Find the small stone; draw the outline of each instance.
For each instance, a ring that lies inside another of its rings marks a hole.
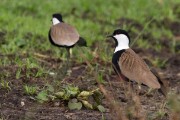
[[[25,105],[24,101],[21,101],[21,106],[24,106]]]
[[[49,72],[49,74],[53,76],[54,75],[56,74],[53,72]]]
[[[60,106],[60,102],[59,101],[55,101],[57,102],[54,102],[54,106],[56,106],[56,107]]]

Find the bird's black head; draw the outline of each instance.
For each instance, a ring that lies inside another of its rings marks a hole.
[[[127,32],[127,31],[120,29],[116,29],[115,31],[114,29],[113,36],[121,34],[123,34],[127,36],[130,41],[130,37],[128,33]]]
[[[121,29],[117,29],[115,30],[114,30],[113,34],[106,37],[112,37],[115,41],[116,47],[118,45],[118,41],[116,37],[116,36],[121,34],[127,36],[127,37],[129,41],[130,44],[130,37],[127,31]],[[122,38],[122,40],[123,40],[123,39]]]
[[[53,18],[57,18],[60,22],[63,22],[62,17],[62,15],[58,13],[56,13],[52,15]]]

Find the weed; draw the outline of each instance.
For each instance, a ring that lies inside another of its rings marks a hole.
[[[16,70],[16,79],[19,79],[21,76],[21,68],[18,68],[17,72]]]
[[[101,83],[105,83],[105,82],[103,78],[103,74],[101,73],[99,73],[98,76],[98,82]]]
[[[167,102],[168,105],[174,113],[180,113],[180,106],[179,108],[180,104],[180,96],[176,94],[175,95],[174,93],[170,95],[168,99],[168,104]]]
[[[150,48],[150,45],[148,41],[147,40],[139,39],[137,42],[138,46],[143,48],[146,49]]]
[[[47,102],[49,101],[53,101],[57,99],[62,99],[60,100],[68,101],[68,105],[69,109],[77,109],[79,110],[84,106],[89,109],[97,109],[102,112],[104,112],[105,111],[103,106],[98,104],[97,103],[99,102],[95,100],[96,104],[95,106],[88,102],[88,98],[93,95],[97,95],[94,93],[98,91],[98,89],[97,89],[90,91],[80,91],[78,87],[71,85],[67,85],[63,87],[57,93],[54,89],[53,86],[49,85],[47,85],[44,89],[37,94],[36,99],[41,103]],[[100,96],[95,96],[98,97]]]
[[[154,65],[160,68],[165,68],[167,60],[165,59],[155,58],[152,62]]]
[[[158,110],[156,114],[157,114],[157,118],[158,118],[162,119],[165,115],[167,113],[165,111],[160,109],[161,110]]]
[[[44,91],[39,92],[36,97],[36,99],[39,100],[37,101],[41,103],[49,101],[48,94],[46,90],[42,90]]]
[[[9,90],[11,90],[10,84],[11,83],[5,80],[1,79],[0,85],[2,89]]]
[[[40,68],[39,68],[36,73],[35,76],[36,77],[42,77],[45,72],[44,73],[44,69]]]
[[[5,66],[12,64],[11,63],[11,62],[8,57],[4,57],[0,59],[0,65]]]
[[[23,86],[24,90],[24,93],[28,95],[33,95],[37,94],[37,91],[38,87],[34,86],[25,85]]]
[[[176,48],[177,44],[178,44],[176,40],[174,39],[172,39],[172,41],[171,50],[173,54],[177,53],[178,50],[175,50],[179,48]]]

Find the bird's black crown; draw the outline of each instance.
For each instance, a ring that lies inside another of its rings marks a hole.
[[[62,17],[62,15],[58,13],[56,13],[52,15],[53,18],[57,18],[59,21],[63,22]]]
[[[116,29],[115,31],[114,29],[113,36],[120,34],[123,34],[127,36],[130,41],[130,37],[128,33],[127,32],[127,31],[120,29]]]

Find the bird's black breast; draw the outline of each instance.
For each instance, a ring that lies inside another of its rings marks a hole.
[[[125,52],[124,48],[123,50],[122,50],[115,52],[112,58],[113,67],[116,73],[120,72],[119,73],[121,72],[120,67],[118,63],[119,59],[121,56],[123,52]]]
[[[55,46],[62,47],[54,43],[54,40],[53,42],[50,32],[51,34],[51,30],[49,30],[48,37],[51,44]]]
[[[55,45],[55,44],[52,39],[50,34],[51,30],[49,30],[48,35],[49,40],[51,43],[51,44]]]

